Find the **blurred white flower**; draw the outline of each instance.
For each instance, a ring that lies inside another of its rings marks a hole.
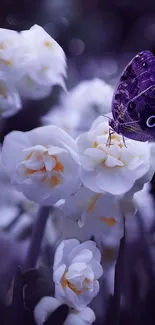
[[[24,195],[23,194],[18,192],[11,184],[10,182],[10,178],[8,176],[5,168],[3,164],[2,163],[2,149],[0,145],[0,193],[1,191],[0,200],[0,206],[10,206],[10,209],[15,206],[24,202],[24,203],[29,201],[24,197]],[[32,202],[31,203],[32,205]]]
[[[28,132],[13,131],[5,137],[2,152],[2,161],[12,182],[17,188],[20,191],[28,198],[33,201],[42,205],[51,205],[59,200],[68,196],[77,189],[79,182],[79,163],[76,143],[69,135],[59,128],[53,125],[53,126],[40,127]]]
[[[46,96],[50,94],[53,85],[60,85],[64,87],[64,78],[66,75],[66,60],[65,55],[62,49],[54,39],[41,27],[37,25],[35,25],[28,30],[21,32],[21,35],[23,44],[24,58],[22,63],[19,67],[19,73],[17,73],[16,83],[20,92],[22,96],[34,99],[38,99]]]
[[[34,309],[34,318],[37,325],[43,325],[45,321],[46,321],[50,314],[54,312],[61,304],[57,299],[49,296],[44,296],[46,297],[41,298],[39,302]]]
[[[75,194],[67,198],[64,204],[62,204],[61,208],[63,211],[66,218],[62,218],[62,227],[59,227],[63,234],[63,238],[65,236],[69,238],[74,235],[77,238],[83,240],[89,239],[92,236],[94,236],[95,240],[98,245],[102,245],[104,238],[107,238],[108,236],[112,236],[116,239],[118,244],[123,234],[123,225],[122,214],[120,210],[119,203],[115,196],[108,193],[100,194],[102,193],[95,193],[88,189],[83,187],[81,187]],[[72,232],[69,225],[71,221]],[[74,229],[73,227],[73,223],[75,223]],[[69,218],[70,222],[67,220]],[[67,227],[64,226],[67,224]],[[80,230],[77,228],[80,227]]]
[[[99,284],[98,279],[103,275],[103,270],[100,263],[101,259],[101,255],[99,250],[96,246],[95,242],[91,241],[86,241],[81,244],[77,239],[69,239],[61,242],[61,244],[57,247],[55,255],[53,268],[54,272],[53,275],[53,279],[55,283],[55,297],[60,301],[67,304],[69,306],[78,310],[81,310],[87,306],[91,301],[98,293],[99,289]]]
[[[147,232],[153,227],[154,221],[154,199],[150,192],[150,183],[146,183],[148,184],[145,184],[143,190],[139,191],[140,192],[135,193],[134,198],[134,202],[141,214],[141,216],[143,219],[143,223]]]
[[[87,307],[79,311],[73,309],[69,314],[66,319],[64,323],[64,325],[90,325],[95,322],[95,318],[96,319],[94,311],[91,308]]]
[[[3,117],[8,117],[13,115],[17,113],[21,108],[21,102],[20,97],[17,90],[4,75],[0,75],[0,116]]]
[[[53,124],[58,126],[65,130],[68,133],[75,138],[79,135],[80,127],[80,117],[79,112],[74,110],[66,109],[60,106],[56,106],[58,107],[53,107],[51,111],[50,111],[44,116],[41,118],[43,125],[49,125]],[[64,117],[65,115],[65,119]]]
[[[62,95],[61,98],[60,106],[53,109],[46,115],[42,119],[43,123],[48,124],[55,124],[61,127],[73,136],[76,136],[85,131],[89,128],[96,117],[102,113],[104,114],[110,111],[112,95],[113,91],[111,86],[107,84],[103,81],[99,79],[93,79],[89,81],[84,81],[80,83],[75,87],[67,93]]]
[[[91,118],[91,124],[92,122],[92,117],[93,115],[93,119],[100,114],[105,114],[111,111],[111,103],[113,92],[113,88],[104,81],[98,78],[87,81],[80,82],[76,87],[75,87],[63,98],[65,107],[71,110],[79,111],[79,113],[81,113],[83,118],[86,117],[85,123],[87,124],[87,119]]]
[[[2,204],[1,206],[0,204],[0,229],[3,230],[9,226],[16,218],[19,215],[20,211],[19,207],[16,206],[12,204],[13,205],[6,205]]]
[[[14,69],[18,67],[16,66],[20,66],[21,61],[19,59],[20,55],[19,54],[21,50],[22,46],[22,40],[19,33],[15,31],[7,29],[0,28],[0,70],[6,73],[9,77],[13,79],[15,77],[14,73],[15,71]]]
[[[128,139],[125,138],[125,145],[122,136],[114,132],[111,136],[111,144],[108,143],[109,133],[109,125],[105,118],[100,116],[93,124],[90,131],[79,136],[77,143],[79,148],[80,160],[82,168],[81,173],[81,178],[84,185],[93,191],[99,193],[108,192],[114,195],[120,195],[124,194],[133,188],[135,182],[145,176],[143,180],[143,185],[150,180],[153,175],[153,172],[151,164],[150,150],[151,146],[146,142],[140,142]]]

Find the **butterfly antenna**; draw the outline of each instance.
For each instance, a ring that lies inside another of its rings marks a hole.
[[[108,116],[102,113],[101,114],[101,115],[107,118],[111,121],[113,119]]]
[[[97,106],[98,105],[95,105],[95,109],[97,113],[107,118],[111,121],[113,119],[111,118],[110,117],[106,115],[101,112],[100,111]]]

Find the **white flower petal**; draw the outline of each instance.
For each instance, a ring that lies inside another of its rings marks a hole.
[[[55,283],[59,283],[61,279],[62,278],[64,273],[66,269],[66,265],[64,264],[60,265],[55,271],[54,273],[53,271],[53,280]]]
[[[114,157],[110,156],[109,155],[105,161],[105,166],[108,167],[123,166],[124,166],[124,163],[121,163],[123,162],[119,160]]]
[[[56,269],[60,264],[61,263],[65,262],[66,260],[67,262],[69,252],[71,248],[73,249],[75,247],[79,245],[79,241],[76,239],[69,239],[71,240],[62,241],[60,245],[57,247],[54,259],[54,263],[53,268],[55,271]]]
[[[87,307],[80,311],[72,310],[67,317],[64,323],[64,325],[91,325],[95,320],[95,314],[91,308]]]
[[[82,251],[73,258],[72,263],[81,262],[87,263],[92,259],[93,255],[91,251],[87,249],[83,249]]]
[[[58,300],[52,297],[43,297],[35,307],[34,310],[34,318],[37,325],[42,325],[46,320],[49,316],[49,314],[52,314],[54,310],[58,308],[61,304]]]

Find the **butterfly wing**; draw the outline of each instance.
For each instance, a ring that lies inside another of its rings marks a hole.
[[[125,123],[120,123],[120,133],[129,138],[140,141],[151,141],[155,140],[155,128],[149,128],[147,125],[147,119],[151,116],[155,116],[155,85],[152,85],[146,89],[136,96],[129,102],[129,106],[130,108],[130,104],[134,109],[129,114],[128,110],[124,110],[124,117]],[[134,118],[138,118],[135,121]]]
[[[127,66],[124,71],[120,78],[119,83],[114,93],[112,104],[112,112],[114,120],[118,120],[121,124],[122,123],[128,122],[136,118],[139,112],[137,106],[132,105],[133,98],[137,97],[143,92],[147,90],[150,86],[155,85],[155,58],[151,52],[147,51],[143,51],[136,55]],[[135,112],[135,117],[134,115]]]

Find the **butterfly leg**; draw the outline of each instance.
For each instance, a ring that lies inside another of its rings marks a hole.
[[[122,134],[123,142],[124,145],[127,149],[127,145],[126,145],[124,136]]]
[[[109,129],[109,133],[107,141],[106,146],[110,147],[111,143],[111,135],[115,133],[112,129]]]

